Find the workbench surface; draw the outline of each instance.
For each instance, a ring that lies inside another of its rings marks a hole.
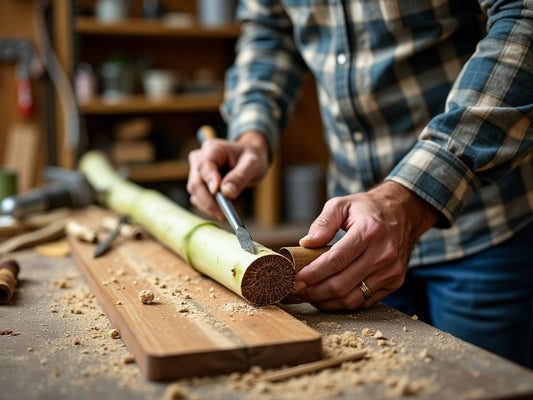
[[[325,353],[346,346],[362,346],[368,351],[369,359],[322,371],[311,377],[305,376],[274,384],[260,382],[261,371],[214,377],[197,378],[165,383],[147,381],[139,371],[119,337],[113,338],[111,324],[100,308],[71,257],[51,257],[39,255],[33,249],[13,253],[9,258],[17,259],[21,268],[16,294],[10,304],[0,307],[0,399],[139,399],[152,398],[231,399],[260,399],[303,398],[307,399],[402,398],[460,399],[493,398],[533,398],[533,372],[459,340],[416,319],[381,305],[362,313],[321,313],[309,306],[283,306],[286,310],[322,333]]]

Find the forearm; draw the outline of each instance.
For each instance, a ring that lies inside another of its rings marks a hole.
[[[479,186],[498,181],[532,152],[533,143],[533,91],[525,89],[533,86],[533,54],[531,50],[533,33],[533,2],[508,2],[500,8],[485,2],[489,20],[487,36],[481,41],[475,52],[460,74],[447,100],[446,111],[433,118],[421,134],[415,147],[386,179],[396,181],[419,195],[440,211],[441,215],[439,226],[446,227],[453,223]]]
[[[224,117],[229,125],[228,139],[235,140],[246,131],[260,131],[267,140],[270,154],[276,148],[279,137],[297,100],[303,77],[304,65],[293,41],[290,21],[277,0],[247,0],[241,2],[238,14],[244,28],[238,42],[236,61],[227,74],[226,83],[225,101],[221,109]]]

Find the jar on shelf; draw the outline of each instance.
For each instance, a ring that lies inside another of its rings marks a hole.
[[[128,0],[98,0],[96,7],[96,16],[99,21],[104,22],[115,22],[127,18],[129,11],[129,4]]]

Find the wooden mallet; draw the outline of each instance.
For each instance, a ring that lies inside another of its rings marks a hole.
[[[17,282],[17,276],[19,272],[19,267],[18,263],[14,260],[8,260],[0,263],[0,305],[6,304],[10,301],[13,296]]]

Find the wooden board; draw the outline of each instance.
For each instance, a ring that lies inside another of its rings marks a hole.
[[[178,256],[163,247],[152,239],[128,240],[118,237],[109,252],[99,258],[93,259],[95,245],[81,242],[73,238],[69,238],[74,256],[88,283],[109,319],[119,332],[125,344],[133,354],[141,370],[149,380],[162,380],[243,371],[255,365],[266,368],[297,364],[316,360],[321,357],[321,335],[277,306],[255,307],[211,279],[196,272]],[[72,217],[78,222],[96,229],[106,212],[96,208],[90,208]],[[155,304],[143,305],[139,299],[139,291],[147,288],[156,295]]]

